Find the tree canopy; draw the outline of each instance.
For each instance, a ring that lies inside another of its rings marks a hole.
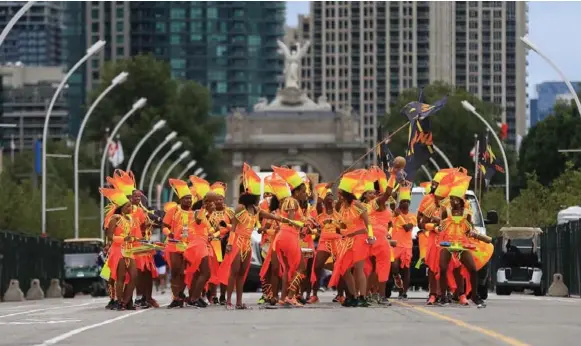
[[[211,106],[210,92],[204,87],[193,81],[173,80],[168,64],[149,55],[143,55],[126,59],[108,63],[102,69],[100,85],[91,94],[90,99],[94,100],[104,89],[108,87],[115,76],[124,71],[129,73],[127,80],[121,85],[115,88],[99,105],[89,121],[87,131],[88,137],[96,141],[102,140],[107,128],[112,129],[115,123],[130,110],[133,103],[143,97],[147,99],[146,106],[134,114],[121,128],[119,134],[127,159],[141,138],[148,133],[154,124],[161,119],[166,120],[166,126],[151,137],[140,150],[132,167],[139,180],[141,171],[149,156],[169,132],[176,131],[179,136],[173,141],[183,141],[183,146],[173,155],[174,160],[185,150],[191,151],[190,158],[197,161],[196,167],[202,167],[210,178],[215,179],[219,177],[219,153],[214,146],[214,141],[222,126],[223,120],[210,114]],[[175,174],[180,171],[176,167]]]
[[[581,157],[580,153],[563,154],[558,152],[559,149],[576,149],[581,147],[581,119],[573,105],[559,102],[554,108],[552,114],[545,118],[530,129],[528,133],[523,139],[520,149],[518,166],[519,176],[520,180],[526,180],[526,173],[536,173],[539,182],[545,185],[549,184],[558,177],[565,171],[567,162],[571,162],[574,167],[581,167]]]

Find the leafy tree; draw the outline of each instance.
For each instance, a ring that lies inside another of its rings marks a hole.
[[[112,129],[114,125],[131,107],[134,102],[142,97],[147,98],[147,104],[127,121],[120,131],[125,154],[128,158],[138,142],[160,118],[166,120],[167,124],[163,130],[157,132],[151,139],[147,141],[138,154],[132,168],[138,178],[144,165],[150,154],[170,131],[174,130],[178,132],[178,139],[184,143],[181,149],[175,154],[174,159],[184,150],[190,150],[190,157],[198,162],[197,166],[204,168],[210,178],[218,178],[218,153],[213,146],[216,135],[222,126],[222,119],[210,115],[211,99],[208,90],[195,82],[173,80],[168,64],[149,55],[143,55],[106,64],[101,75],[101,84],[91,95],[92,101],[109,85],[112,79],[122,71],[128,72],[129,76],[126,82],[119,86],[100,103],[89,121],[87,133],[90,138],[102,142],[106,128]]]
[[[469,171],[473,171],[474,164],[469,154],[474,145],[474,134],[482,135],[485,131],[485,126],[474,116],[462,107],[461,101],[466,100],[476,107],[477,111],[496,129],[497,125],[495,119],[499,117],[501,110],[497,107],[491,104],[483,102],[463,89],[454,87],[443,83],[438,82],[423,88],[423,102],[432,103],[448,95],[448,100],[446,106],[432,117],[432,131],[435,145],[441,149],[455,166],[465,166]],[[419,89],[410,89],[402,92],[384,119],[385,128],[389,131],[394,131],[403,125],[408,120],[399,112],[409,102],[418,100]],[[393,137],[390,146],[395,155],[404,155],[408,140],[408,132],[406,128]],[[500,152],[491,134],[489,142],[496,154],[500,156]],[[434,158],[442,167],[444,163],[435,153]],[[425,165],[430,168],[430,164]]]
[[[543,184],[548,185],[565,171],[567,161],[572,161],[575,167],[581,167],[581,157],[578,153],[566,154],[558,153],[558,149],[579,148],[581,145],[581,139],[579,135],[581,128],[581,119],[574,108],[570,105],[562,103],[558,103],[555,107],[552,114],[530,129],[527,135],[522,141],[519,155],[518,170],[520,179],[524,180],[527,173],[535,172],[539,180]]]

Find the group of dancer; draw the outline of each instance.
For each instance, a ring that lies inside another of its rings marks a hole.
[[[328,287],[337,287],[338,295],[332,300],[346,307],[366,307],[373,303],[390,305],[386,292],[386,284],[392,274],[402,299],[406,299],[410,281],[413,229],[419,227],[420,258],[429,268],[430,295],[427,304],[450,304],[449,291],[461,305],[468,305],[467,295],[479,308],[485,305],[476,292],[478,271],[490,258],[491,252],[485,238],[473,231],[470,208],[464,197],[471,179],[463,168],[439,171],[429,185],[416,215],[408,210],[411,200],[411,183],[399,177],[402,167],[394,167],[388,171],[375,167],[345,172],[338,181],[335,197],[333,183],[312,184],[292,168],[272,166],[273,173],[262,181],[248,164],[244,164],[237,206],[232,210],[225,205],[226,185],[220,182],[212,184],[202,178],[190,176],[191,185],[180,179],[169,179],[169,183],[179,200],[165,204],[163,218],[158,218],[144,207],[132,173],[118,170],[108,180],[112,187],[99,189],[110,202],[104,226],[110,243],[105,271],[111,297],[108,308],[124,310],[159,306],[152,296],[152,283],[157,274],[153,259],[154,248],[162,248],[170,270],[172,299],[168,307],[173,308],[189,305],[202,308],[212,304],[224,305],[229,309],[248,309],[241,299],[252,256],[251,235],[256,230],[262,235],[261,247],[264,260],[260,273],[263,295],[260,302],[272,306],[298,307],[318,303],[319,282],[324,268],[333,269]],[[163,243],[151,243],[152,227],[161,227],[166,239]],[[132,297],[136,289],[139,298],[134,302]],[[235,304],[231,299],[235,291]]]

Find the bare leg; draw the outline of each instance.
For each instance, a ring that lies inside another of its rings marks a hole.
[[[181,293],[183,293],[184,277],[184,262],[183,255],[180,253],[174,252],[170,254],[171,266],[171,291],[172,289],[173,300],[180,300]]]
[[[474,303],[478,305],[482,303],[480,298],[478,294],[478,274],[474,260],[470,252],[464,251],[460,257],[461,263],[465,266],[468,271],[470,275],[470,282],[472,287],[471,298]]]
[[[367,279],[365,275],[364,269],[365,261],[360,261],[354,264],[354,277],[356,284],[357,282],[357,287],[359,291],[359,295],[362,296],[367,292]]]
[[[232,305],[231,301],[233,292],[237,285],[237,279],[241,270],[241,258],[238,254],[234,259],[231,266],[230,271],[230,275],[228,283],[227,291],[226,302],[227,307]]]
[[[443,249],[440,253],[440,287],[440,291],[442,295],[442,303],[448,303],[448,298],[446,297],[446,293],[448,289],[448,286],[446,274],[452,254],[447,250]]]
[[[312,295],[317,298],[319,287],[320,289],[320,281],[323,269],[326,262],[330,256],[331,254],[325,251],[317,251],[315,259],[315,267],[314,269],[316,277],[315,283],[314,283],[312,291]],[[309,281],[310,281],[310,277],[307,277]]]
[[[236,278],[236,306],[240,308],[241,307],[245,307],[243,303],[242,304],[243,288],[245,281],[245,275],[250,265],[251,260],[251,256],[252,255],[248,254],[245,259],[244,262],[241,263],[241,267]]]
[[[132,299],[137,279],[137,270],[135,262],[133,259],[129,259],[127,263],[128,264],[127,269],[127,274],[128,272],[130,278],[129,283],[125,286],[124,293],[124,299],[123,301],[126,305],[130,303]]]
[[[201,260],[198,273],[199,274],[195,283],[194,289],[192,293],[191,299],[199,299],[206,284],[210,277],[209,257],[207,256]]]
[[[121,258],[117,266],[117,278],[115,281],[115,295],[117,299],[117,300],[121,305],[123,302],[124,296],[125,278],[127,274],[127,267],[125,261],[125,259]]]

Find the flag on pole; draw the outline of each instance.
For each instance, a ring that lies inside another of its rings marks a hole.
[[[10,147],[11,151],[11,162],[14,163],[14,158],[16,146],[14,139],[14,134],[12,134],[11,137]]]
[[[108,150],[109,161],[114,168],[116,168],[122,164],[124,160],[124,154],[122,145],[120,140],[118,138],[117,142],[113,141],[109,143]]]

